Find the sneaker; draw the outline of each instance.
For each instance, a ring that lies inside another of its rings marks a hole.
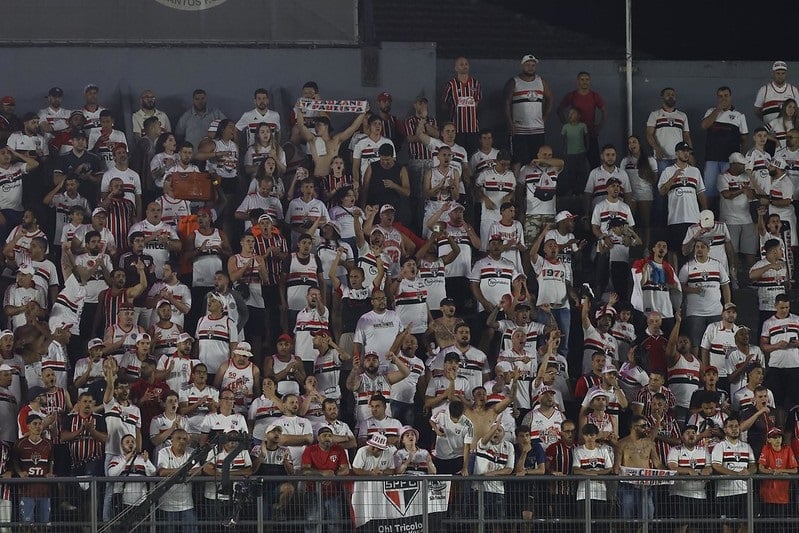
[[[77,507],[71,504],[70,502],[66,501],[62,501],[60,505],[60,509],[64,511],[71,512],[77,510]]]

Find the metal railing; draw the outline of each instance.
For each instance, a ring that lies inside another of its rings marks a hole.
[[[48,532],[90,531],[94,533],[126,532],[217,531],[226,526],[259,533],[351,531],[366,525],[365,531],[394,532],[443,532],[447,531],[494,532],[515,530],[592,532],[597,531],[670,531],[685,524],[704,531],[720,525],[745,526],[752,532],[757,525],[768,531],[794,530],[799,516],[796,490],[799,476],[690,476],[633,478],[616,476],[543,476],[471,477],[401,475],[378,477],[325,477],[317,476],[233,478],[232,487],[220,487],[220,478],[196,476],[186,483],[191,487],[192,513],[170,514],[160,507],[162,500],[143,508],[132,509],[113,498],[110,520],[103,520],[104,495],[108,487],[131,488],[142,483],[157,484],[165,478],[129,477],[105,478],[4,478],[0,483],[10,488],[11,500],[0,500],[0,533],[18,530],[20,526],[48,526]],[[23,499],[34,484],[49,487],[49,495],[36,501],[49,501],[51,512],[48,519],[23,522]],[[785,495],[791,503],[780,507],[762,502],[759,487],[768,481],[786,482]],[[675,481],[704,483],[703,498],[677,498],[672,493]],[[743,480],[746,491],[739,494],[720,498],[715,495],[718,481]],[[597,482],[604,490],[588,491],[599,499],[577,499],[578,487]],[[496,494],[495,482],[504,485],[504,496]]]

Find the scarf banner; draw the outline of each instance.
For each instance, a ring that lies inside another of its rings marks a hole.
[[[365,100],[326,100],[300,99],[299,103],[303,111],[327,112],[342,113],[362,113],[366,110],[368,102]]]
[[[623,477],[619,480],[624,483],[643,485],[672,485],[675,481],[660,479],[645,479],[651,476],[663,477],[668,476],[674,476],[678,473],[673,470],[669,470],[646,468],[635,468],[622,466],[620,475]],[[637,479],[624,479],[624,476],[634,477]]]

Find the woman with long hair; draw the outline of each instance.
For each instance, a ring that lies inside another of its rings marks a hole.
[[[163,183],[166,171],[168,169],[175,165],[178,160],[177,148],[177,144],[175,135],[169,132],[161,134],[157,139],[155,145],[155,155],[150,163],[150,169],[152,173],[154,184],[159,190],[163,189]]]
[[[340,239],[350,245],[356,258],[357,258],[357,248],[355,232],[355,218],[358,217],[362,220],[363,216],[361,209],[355,205],[357,200],[357,194],[351,185],[347,185],[336,190],[335,194],[331,198],[329,204],[329,211],[330,219],[338,224],[340,231]]]
[[[630,135],[627,140],[628,150],[628,155],[621,160],[620,166],[629,176],[633,196],[635,200],[634,215],[637,226],[641,228],[644,245],[648,246],[650,233],[653,191],[657,184],[657,162],[637,135]]]
[[[250,181],[247,193],[250,194],[257,192],[258,186],[258,182],[264,177],[268,176],[272,177],[274,185],[271,195],[283,200],[285,196],[285,188],[283,180],[280,174],[278,174],[279,162],[272,156],[268,154],[259,164],[256,173]]]
[[[786,146],[787,132],[796,127],[799,123],[797,120],[797,104],[796,100],[789,98],[783,102],[778,115],[775,119],[771,120],[768,126],[768,137],[777,144],[777,148],[783,148]]]
[[[278,143],[271,128],[268,124],[263,123],[257,129],[254,143],[249,146],[244,156],[244,165],[246,177],[254,177],[262,161],[269,156],[274,157],[277,167],[277,174],[281,176],[286,172],[286,157],[285,153]]]

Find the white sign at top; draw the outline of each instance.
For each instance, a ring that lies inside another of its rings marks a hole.
[[[187,11],[199,11],[213,8],[226,2],[226,0],[154,0],[158,3],[166,7],[178,10]]]

